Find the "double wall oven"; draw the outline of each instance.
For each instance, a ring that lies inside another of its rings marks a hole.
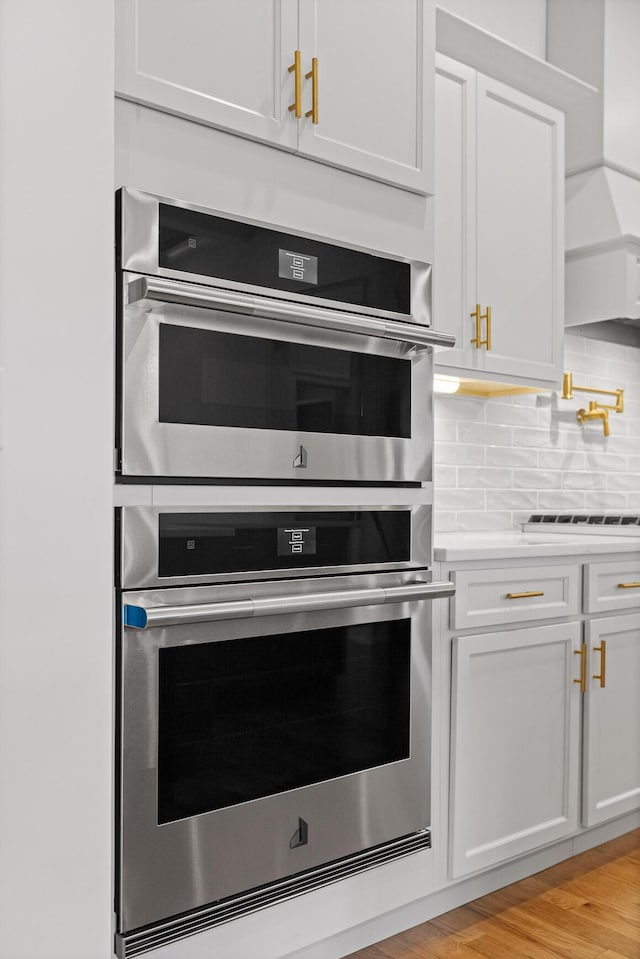
[[[429,267],[265,227],[124,189],[120,195],[117,478],[128,496],[116,516],[118,638],[117,953],[132,957],[314,887],[429,846],[429,763],[431,599],[452,594],[452,584],[431,582],[431,349],[451,341],[429,328]]]

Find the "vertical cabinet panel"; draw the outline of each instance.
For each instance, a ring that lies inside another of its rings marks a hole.
[[[478,302],[492,309],[492,349],[481,353],[485,370],[542,379],[552,377],[561,362],[561,341],[556,331],[561,332],[563,307],[560,264],[563,256],[561,231],[564,175],[562,134],[564,117],[560,112],[492,79],[479,75],[477,93],[478,127],[477,171]]]
[[[438,359],[437,368],[491,380],[493,375],[516,384],[550,386],[558,383],[562,372],[563,302],[564,146],[563,142],[564,116],[560,111],[444,56],[437,55],[435,120],[436,138],[436,184],[434,324],[457,336],[457,348]],[[491,321],[483,316],[479,325],[481,345],[471,343],[476,336],[476,320],[471,315],[479,302],[482,315],[491,307]]]
[[[453,877],[466,875],[570,834],[577,828],[580,719],[581,692],[572,680],[580,671],[574,652],[580,645],[580,625],[573,623],[454,638],[453,644],[453,691],[451,728],[450,867]]]
[[[588,670],[587,692],[585,698],[583,760],[583,825],[591,826],[640,808],[640,612],[628,615],[593,620],[587,624]],[[605,667],[604,688],[596,677],[600,676],[603,663]],[[605,650],[600,649],[605,641]]]
[[[293,150],[297,142],[297,127],[287,108],[294,98],[294,79],[287,69],[297,46],[297,6],[295,0],[236,0],[232,3],[198,0],[116,0],[116,94],[123,97]]]
[[[299,34],[305,75],[310,71],[312,57],[318,58],[318,124],[305,116],[299,126],[299,152],[312,158],[406,187],[419,193],[433,193],[433,146],[429,126],[433,111],[433,53],[427,40],[433,36],[433,24],[427,21],[433,10],[421,0],[332,0],[299,0],[300,25]],[[312,80],[304,79],[304,112],[312,107]]]
[[[437,186],[435,202],[435,234],[437,239],[433,286],[433,313],[435,325],[455,335],[456,347],[446,353],[446,362],[449,366],[466,368],[472,365],[475,349],[469,342],[475,332],[474,323],[469,316],[470,304],[476,297],[476,203],[475,180],[476,158],[475,115],[475,71],[446,57],[438,56],[436,75],[435,122],[437,133],[435,145],[435,179]]]

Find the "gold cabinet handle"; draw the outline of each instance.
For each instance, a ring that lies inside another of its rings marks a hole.
[[[584,693],[586,690],[586,677],[587,663],[586,652],[587,654],[586,646],[582,645],[579,650],[574,650],[574,654],[581,656],[581,674],[579,679],[573,679],[573,683],[580,685],[580,691]]]
[[[640,588],[640,582],[631,582],[629,583],[618,583],[617,588],[621,589],[625,589]]]
[[[491,349],[491,307],[487,307],[486,312],[481,314],[481,304],[476,304],[476,308],[469,316],[475,317],[476,325],[476,336],[470,340],[470,343],[475,345],[479,350],[483,345],[489,352]],[[483,341],[481,333],[481,322],[484,318],[486,322],[486,337]]]
[[[516,599],[534,597],[544,596],[544,591],[525,591],[527,592],[511,593],[507,593],[506,596],[507,599]]]
[[[312,79],[312,109],[305,113],[306,118],[311,117],[313,124],[318,124],[318,57],[312,57],[312,70],[305,74],[306,79]]]
[[[301,51],[296,49],[294,56],[294,63],[288,67],[288,72],[295,72],[295,96],[294,103],[287,108],[290,112],[295,111],[295,118],[302,118],[302,104],[301,81]]]
[[[600,673],[592,675],[592,678],[600,681],[600,687],[604,689],[606,682],[606,641],[602,639],[600,645],[593,647],[594,652],[600,652]]]

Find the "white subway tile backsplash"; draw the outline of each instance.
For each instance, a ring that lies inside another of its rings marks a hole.
[[[486,452],[486,465],[494,467],[518,467],[535,469],[537,467],[539,454],[537,450],[511,447],[487,447]]]
[[[540,493],[539,498],[538,508],[542,510],[558,512],[563,511],[579,511],[584,509],[585,497],[584,492],[566,492],[554,490],[552,491],[544,491]]]
[[[575,385],[612,390],[621,386],[625,391],[625,412],[621,415],[610,412],[611,435],[605,438],[600,421],[578,425],[575,411],[588,405],[590,399],[606,398],[576,391],[573,400],[562,400],[560,392],[534,393],[487,399],[441,396],[435,398],[435,528],[475,530],[515,528],[534,512],[640,512],[640,351],[566,334],[564,369],[575,373]]]
[[[609,475],[607,485],[608,489],[613,490],[628,490],[634,492],[640,493],[640,473],[621,471],[616,473]]]
[[[485,461],[485,447],[478,445],[459,445],[455,442],[441,442],[436,444],[436,462],[445,465],[484,465]]]
[[[498,509],[506,510],[527,510],[530,512],[535,511],[538,507],[538,494],[537,490],[487,490],[486,499],[487,510]]]
[[[458,514],[455,512],[449,512],[436,509],[434,512],[434,532],[449,532],[458,530],[457,519]]]
[[[585,493],[585,509],[591,512],[595,511],[602,512],[621,512],[625,511],[627,503],[627,499],[625,494],[606,490],[600,491],[590,491]]]
[[[513,471],[513,484],[514,488],[527,489],[534,489],[538,488],[551,489],[559,489],[561,485],[561,481],[562,473],[559,471],[538,469],[536,470],[516,470]]]
[[[458,471],[458,479],[460,487],[492,489],[499,488],[503,488],[510,485],[511,479],[511,470],[507,469],[480,467],[460,467]]]
[[[457,487],[457,470],[455,466],[436,466],[434,468],[434,483],[437,489],[448,487],[446,488]]]
[[[513,445],[516,447],[541,448],[547,448],[553,445],[551,434],[549,429],[528,428],[516,428],[513,429]]]
[[[495,511],[488,510],[481,512],[476,512],[472,511],[460,513],[458,517],[458,529],[467,531],[490,530],[499,530],[512,528],[512,517],[510,512],[504,511]]]
[[[588,452],[585,457],[586,463],[586,467],[591,470],[612,473],[623,473],[627,467],[627,458],[621,454]],[[580,465],[576,462],[575,467],[581,469]]]
[[[510,427],[493,424],[479,424],[459,422],[457,426],[457,434],[458,442],[463,443],[472,443],[481,444],[487,446],[512,446],[513,431]]]
[[[436,489],[434,492],[434,504],[436,509],[453,510],[484,510],[486,504],[485,491],[481,490],[470,489],[440,490]]]
[[[486,421],[490,423],[519,426],[530,426],[534,427],[538,425],[538,420],[539,412],[535,407],[525,406],[492,406],[488,405],[486,412]]]
[[[568,489],[583,490],[604,489],[606,486],[606,474],[587,471],[568,471],[563,474],[562,479],[562,487]]]
[[[580,469],[584,469],[587,463],[586,455],[582,452],[574,450],[552,450],[543,450],[538,453],[538,465],[543,469],[565,470]]]

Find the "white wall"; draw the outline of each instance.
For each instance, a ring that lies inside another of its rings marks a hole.
[[[0,467],[0,959],[102,959],[111,954],[112,656],[112,573],[111,494],[113,309],[112,298],[113,241],[112,0],[1,0],[0,9],[0,365],[4,370]]]
[[[512,44],[542,59],[545,59],[546,43],[546,0],[437,0],[437,5],[491,33],[495,34]]]
[[[524,394],[502,399],[484,399],[439,395],[435,401],[435,528],[439,531],[509,529],[524,521],[533,512],[640,513],[640,350],[571,335],[565,337],[565,369],[574,373],[575,385],[625,390],[623,414],[610,413],[611,436],[605,437],[599,421],[581,425],[576,421],[576,410],[597,397],[575,392],[573,401],[563,400],[560,393]]]

